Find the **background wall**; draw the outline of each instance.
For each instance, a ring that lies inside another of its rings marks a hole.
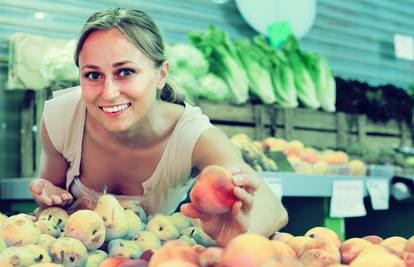
[[[5,91],[5,85],[7,70],[8,38],[15,32],[25,32],[60,38],[75,38],[86,18],[97,9],[117,6],[138,8],[147,12],[155,19],[166,39],[169,43],[187,42],[187,34],[191,31],[204,31],[209,24],[214,24],[228,32],[232,38],[250,37],[256,34],[242,19],[233,0],[221,5],[215,4],[210,0],[125,0],[121,1],[111,0],[0,0],[0,177],[19,177],[20,134],[20,106],[24,96],[23,91]],[[394,32],[414,36],[414,0],[350,0],[344,1],[318,0],[316,20],[311,30],[300,42],[304,50],[314,51],[326,56],[335,75],[365,81],[374,84],[390,83],[403,87],[414,81],[414,62],[394,59],[394,49],[393,40]],[[47,13],[45,20],[36,20],[33,15],[39,11]]]

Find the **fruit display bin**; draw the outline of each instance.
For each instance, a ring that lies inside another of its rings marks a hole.
[[[332,186],[334,181],[364,181],[364,197],[368,196],[365,182],[369,179],[382,179],[388,181],[393,177],[377,176],[359,176],[331,175],[321,176],[282,172],[260,172],[260,176],[268,183],[271,188],[275,188],[275,185],[282,190],[282,201],[288,210],[290,217],[290,221],[287,227],[288,231],[294,234],[302,234],[305,230],[315,226],[325,226],[330,228],[338,233],[342,237],[346,237],[345,220],[342,218],[329,218],[329,201],[332,194]],[[2,210],[7,210],[10,212],[32,212],[36,206],[29,191],[29,183],[34,178],[9,178],[0,180],[0,198],[2,205]]]

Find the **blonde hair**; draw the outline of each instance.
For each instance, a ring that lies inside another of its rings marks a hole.
[[[95,31],[103,31],[115,28],[122,32],[127,39],[149,58],[154,61],[156,67],[161,66],[166,59],[165,54],[164,42],[159,29],[151,17],[146,14],[145,12],[138,10],[122,8],[111,8],[98,11],[88,18],[81,31],[78,39],[74,57],[75,64],[79,67],[79,55],[86,40],[91,33]],[[172,87],[167,82],[159,95],[160,99],[168,102],[181,103],[182,102],[175,93]]]

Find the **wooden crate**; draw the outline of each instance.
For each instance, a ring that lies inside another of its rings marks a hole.
[[[256,140],[261,140],[266,137],[270,136],[274,136],[290,140],[296,139],[302,141],[305,145],[323,149],[328,148],[339,149],[343,149],[354,142],[358,142],[364,145],[378,148],[392,145],[413,146],[413,138],[411,126],[405,123],[392,120],[386,123],[379,123],[368,120],[365,115],[346,114],[341,112],[331,113],[315,110],[302,108],[286,109],[262,105],[255,105],[247,104],[238,106],[226,104],[217,104],[204,101],[200,101],[198,104],[206,115],[211,119],[212,123],[219,127],[229,136],[242,132],[246,133],[252,138]]]
[[[269,106],[261,105],[256,105],[246,104],[237,106],[235,105],[213,103],[206,101],[199,101],[197,104],[210,119],[211,122],[220,129],[223,130],[226,135],[230,137],[239,133],[244,133],[254,140],[261,140],[266,137],[272,136],[271,117],[271,109]]]
[[[404,122],[399,122],[395,120],[391,120],[385,123],[374,122],[370,120],[364,115],[346,114],[341,112],[331,113],[308,109],[298,108],[294,109],[276,109],[276,115],[274,120],[276,131],[275,136],[281,137],[290,140],[297,139],[302,141],[306,145],[324,149],[325,148],[343,149],[354,142],[358,142],[366,146],[380,148],[380,147],[397,145],[398,146],[412,146],[413,142],[411,126]]]

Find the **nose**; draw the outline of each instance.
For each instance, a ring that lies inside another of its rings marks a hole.
[[[115,82],[111,79],[106,79],[105,81],[101,95],[103,99],[107,101],[112,100],[119,96],[119,94],[120,96],[119,87],[116,82]]]

